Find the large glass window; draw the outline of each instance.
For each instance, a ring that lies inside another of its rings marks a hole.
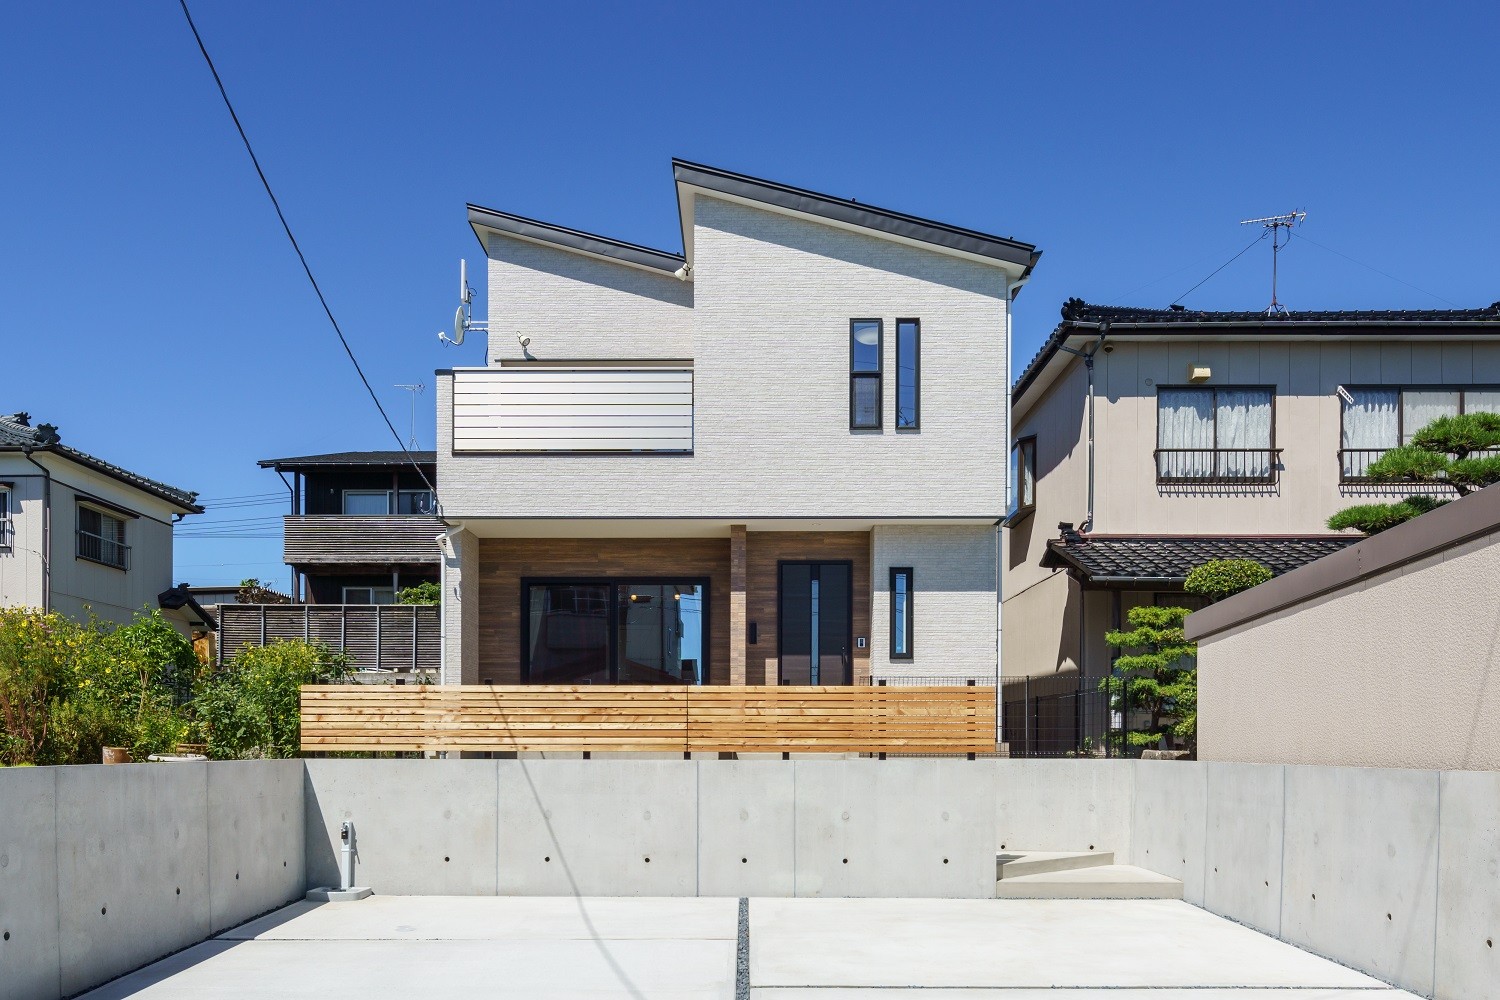
[[[346,490],[343,494],[343,511],[344,515],[369,516],[385,516],[390,514],[390,495],[388,491],[358,490]]]
[[[896,363],[896,426],[898,430],[919,430],[920,418],[920,321],[915,319],[897,319]]]
[[[891,629],[890,642],[890,658],[895,659],[914,659],[912,638],[914,620],[913,597],[913,570],[909,567],[893,567],[890,572]]]
[[[427,490],[402,490],[398,492],[397,515],[431,515],[435,513],[434,500],[432,492]]]
[[[1158,393],[1158,432],[1157,469],[1159,481],[1171,482],[1270,481],[1274,475],[1273,392],[1270,388],[1217,387],[1213,388],[1161,388]]]
[[[524,675],[531,684],[701,684],[707,682],[707,580],[627,580],[593,581],[528,581],[523,588],[523,614],[527,623]]]
[[[374,586],[370,587],[342,587],[342,599],[344,604],[373,605],[389,605],[395,603],[395,588],[387,586]]]
[[[882,397],[882,372],[883,322],[878,319],[857,319],[850,322],[850,429],[879,429],[881,425]]]
[[[1500,390],[1493,388],[1455,388],[1437,387],[1417,389],[1381,386],[1345,387],[1339,392],[1343,399],[1340,462],[1344,480],[1364,479],[1369,465],[1391,448],[1411,443],[1415,434],[1440,417],[1472,412],[1500,412]]]

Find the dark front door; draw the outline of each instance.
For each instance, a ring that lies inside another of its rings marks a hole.
[[[779,680],[782,685],[847,685],[852,683],[852,564],[848,562],[780,562],[779,567]]]

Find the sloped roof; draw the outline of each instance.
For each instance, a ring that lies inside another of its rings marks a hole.
[[[1130,333],[1257,336],[1261,337],[1327,335],[1347,336],[1366,332],[1373,337],[1390,336],[1400,330],[1408,332],[1500,335],[1500,302],[1474,309],[1387,310],[1311,310],[1269,314],[1263,311],[1216,311],[1095,305],[1072,297],[1061,306],[1061,321],[1016,380],[1012,389],[1012,404],[1018,402],[1071,336],[1094,335],[1099,325],[1108,322],[1111,334]]]
[[[304,456],[260,460],[257,466],[282,471],[289,471],[307,468],[318,468],[344,466],[404,466],[415,462],[420,465],[435,465],[437,452],[415,450],[408,452],[396,450],[376,451],[351,451]]]
[[[180,489],[135,473],[58,442],[55,426],[44,424],[31,426],[29,413],[19,412],[0,416],[0,450],[28,450],[54,453],[116,480],[141,490],[191,513],[203,513],[203,508],[196,503],[197,493]]]
[[[1050,541],[1041,561],[1044,567],[1069,569],[1086,583],[1150,583],[1181,584],[1192,569],[1214,559],[1249,559],[1261,563],[1279,575],[1357,543],[1363,536],[1349,535],[1287,536],[1095,536],[1072,535]]]

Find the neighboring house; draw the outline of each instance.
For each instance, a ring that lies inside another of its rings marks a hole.
[[[29,413],[0,414],[0,605],[39,607],[80,619],[90,615],[124,624],[144,608],[159,608],[185,632],[215,627],[214,619],[183,589],[172,585],[173,524],[183,516],[202,512],[194,493],[177,489],[112,464],[61,443],[55,425],[31,425]]]
[[[1108,672],[1113,657],[1103,634],[1121,623],[1130,606],[1145,603],[1202,606],[1181,591],[1186,572],[1212,558],[1256,559],[1280,574],[1358,541],[1357,536],[1329,533],[1325,520],[1344,506],[1409,493],[1412,487],[1372,484],[1362,476],[1370,461],[1443,413],[1500,409],[1500,305],[1470,310],[1294,312],[1277,314],[1098,307],[1075,299],[1064,305],[1062,322],[1014,385],[1012,397],[1016,497],[1004,537],[1004,670],[1008,675],[1074,671],[1093,678]],[[1075,351],[1093,355],[1093,407],[1087,362]]]
[[[665,252],[470,205],[468,218],[488,257],[489,337],[484,366],[439,372],[437,461],[442,512],[450,526],[444,557],[445,682],[847,684],[912,674],[994,678],[998,657],[997,523],[1005,512],[1009,306],[1040,256],[1034,246],[691,163],[673,161],[684,252]]]
[[[436,540],[444,527],[435,515],[434,498],[429,484],[436,476],[433,451],[347,452],[259,461],[260,467],[275,470],[289,486],[291,511],[284,519],[284,562],[294,570],[293,601],[324,605],[392,604],[399,590],[438,579],[440,556]]]

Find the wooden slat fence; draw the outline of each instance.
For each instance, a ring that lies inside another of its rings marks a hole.
[[[744,752],[989,753],[995,750],[995,690],[992,686],[812,687],[668,686],[406,686],[324,685],[302,687],[301,744],[303,751],[389,751]]]

